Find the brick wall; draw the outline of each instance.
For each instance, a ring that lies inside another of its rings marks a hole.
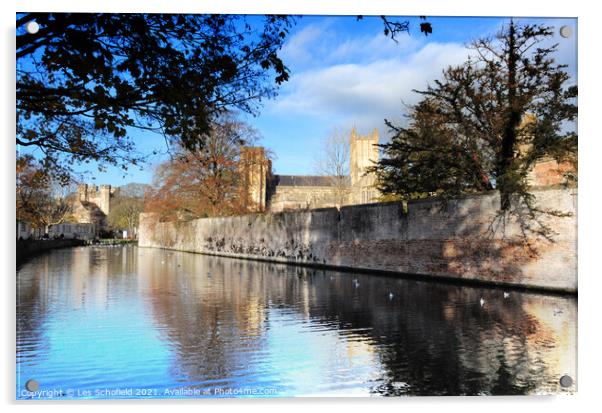
[[[577,288],[577,191],[569,189],[546,189],[535,192],[537,201],[542,207],[562,212],[570,216],[542,215],[539,221],[554,232],[549,239],[526,232],[517,220],[511,217],[503,222],[496,218],[499,204],[499,196],[496,192],[449,201],[443,208],[435,199],[409,202],[406,214],[400,203],[384,203],[302,211],[268,214],[256,214],[237,217],[199,219],[188,222],[158,223],[153,214],[141,214],[139,240],[139,246],[164,248],[203,253],[302,264],[308,264],[410,274],[427,277],[438,277],[576,292]],[[538,224],[528,221],[532,228],[537,230]]]

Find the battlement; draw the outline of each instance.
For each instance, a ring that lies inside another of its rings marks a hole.
[[[356,127],[352,127],[350,138],[351,142],[361,140],[368,141],[372,141],[378,143],[379,137],[378,130],[377,128],[373,129],[372,133],[365,135],[358,135]]]

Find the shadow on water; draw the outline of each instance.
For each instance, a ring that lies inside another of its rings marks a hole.
[[[470,287],[312,269],[135,247],[104,247],[56,251],[32,261],[20,271],[18,295],[18,361],[23,381],[36,374],[41,383],[66,383],[83,388],[134,385],[156,388],[186,386],[204,389],[254,387],[276,389],[275,395],[326,394],[447,395],[560,393],[558,378],[564,374],[576,375],[576,299],[569,297]],[[102,345],[105,349],[102,357],[91,359]],[[68,350],[72,361],[63,361]]]

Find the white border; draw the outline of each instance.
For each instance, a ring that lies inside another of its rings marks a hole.
[[[124,0],[30,1],[24,0],[2,5],[2,96],[0,100],[0,113],[2,117],[2,174],[0,192],[5,200],[2,204],[5,227],[1,252],[4,269],[2,273],[4,298],[2,307],[6,328],[2,343],[2,379],[0,383],[4,402],[10,410],[17,407],[27,410],[38,408],[51,412],[85,408],[98,411],[141,407],[150,411],[163,411],[168,404],[195,412],[223,407],[233,410],[305,411],[324,404],[326,408],[362,411],[372,409],[403,411],[419,410],[452,412],[481,411],[493,412],[513,410],[519,406],[550,411],[576,411],[597,404],[596,397],[600,381],[599,344],[599,321],[602,272],[595,257],[602,255],[599,239],[600,227],[598,194],[600,190],[601,165],[599,100],[602,95],[598,75],[600,71],[599,42],[602,16],[592,6],[596,2],[501,0],[495,3],[463,0],[347,0],[260,0],[180,1]],[[579,228],[579,392],[577,396],[565,397],[418,398],[377,400],[367,399],[289,400],[149,401],[72,402],[34,403],[14,403],[14,300],[14,184],[14,79],[14,20],[16,11],[145,12],[198,12],[247,13],[416,15],[577,17],[579,34],[579,76],[580,96],[579,131],[580,137]]]

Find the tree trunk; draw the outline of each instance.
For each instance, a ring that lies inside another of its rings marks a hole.
[[[509,31],[508,54],[508,77],[507,82],[508,96],[506,122],[502,138],[501,148],[498,159],[498,170],[497,177],[501,200],[501,210],[507,210],[510,206],[510,196],[513,191],[513,185],[511,181],[516,178],[511,175],[513,166],[517,129],[520,123],[521,115],[522,111],[518,104],[516,99],[517,91],[516,77],[518,57],[516,51],[516,33],[513,21],[511,21]]]

